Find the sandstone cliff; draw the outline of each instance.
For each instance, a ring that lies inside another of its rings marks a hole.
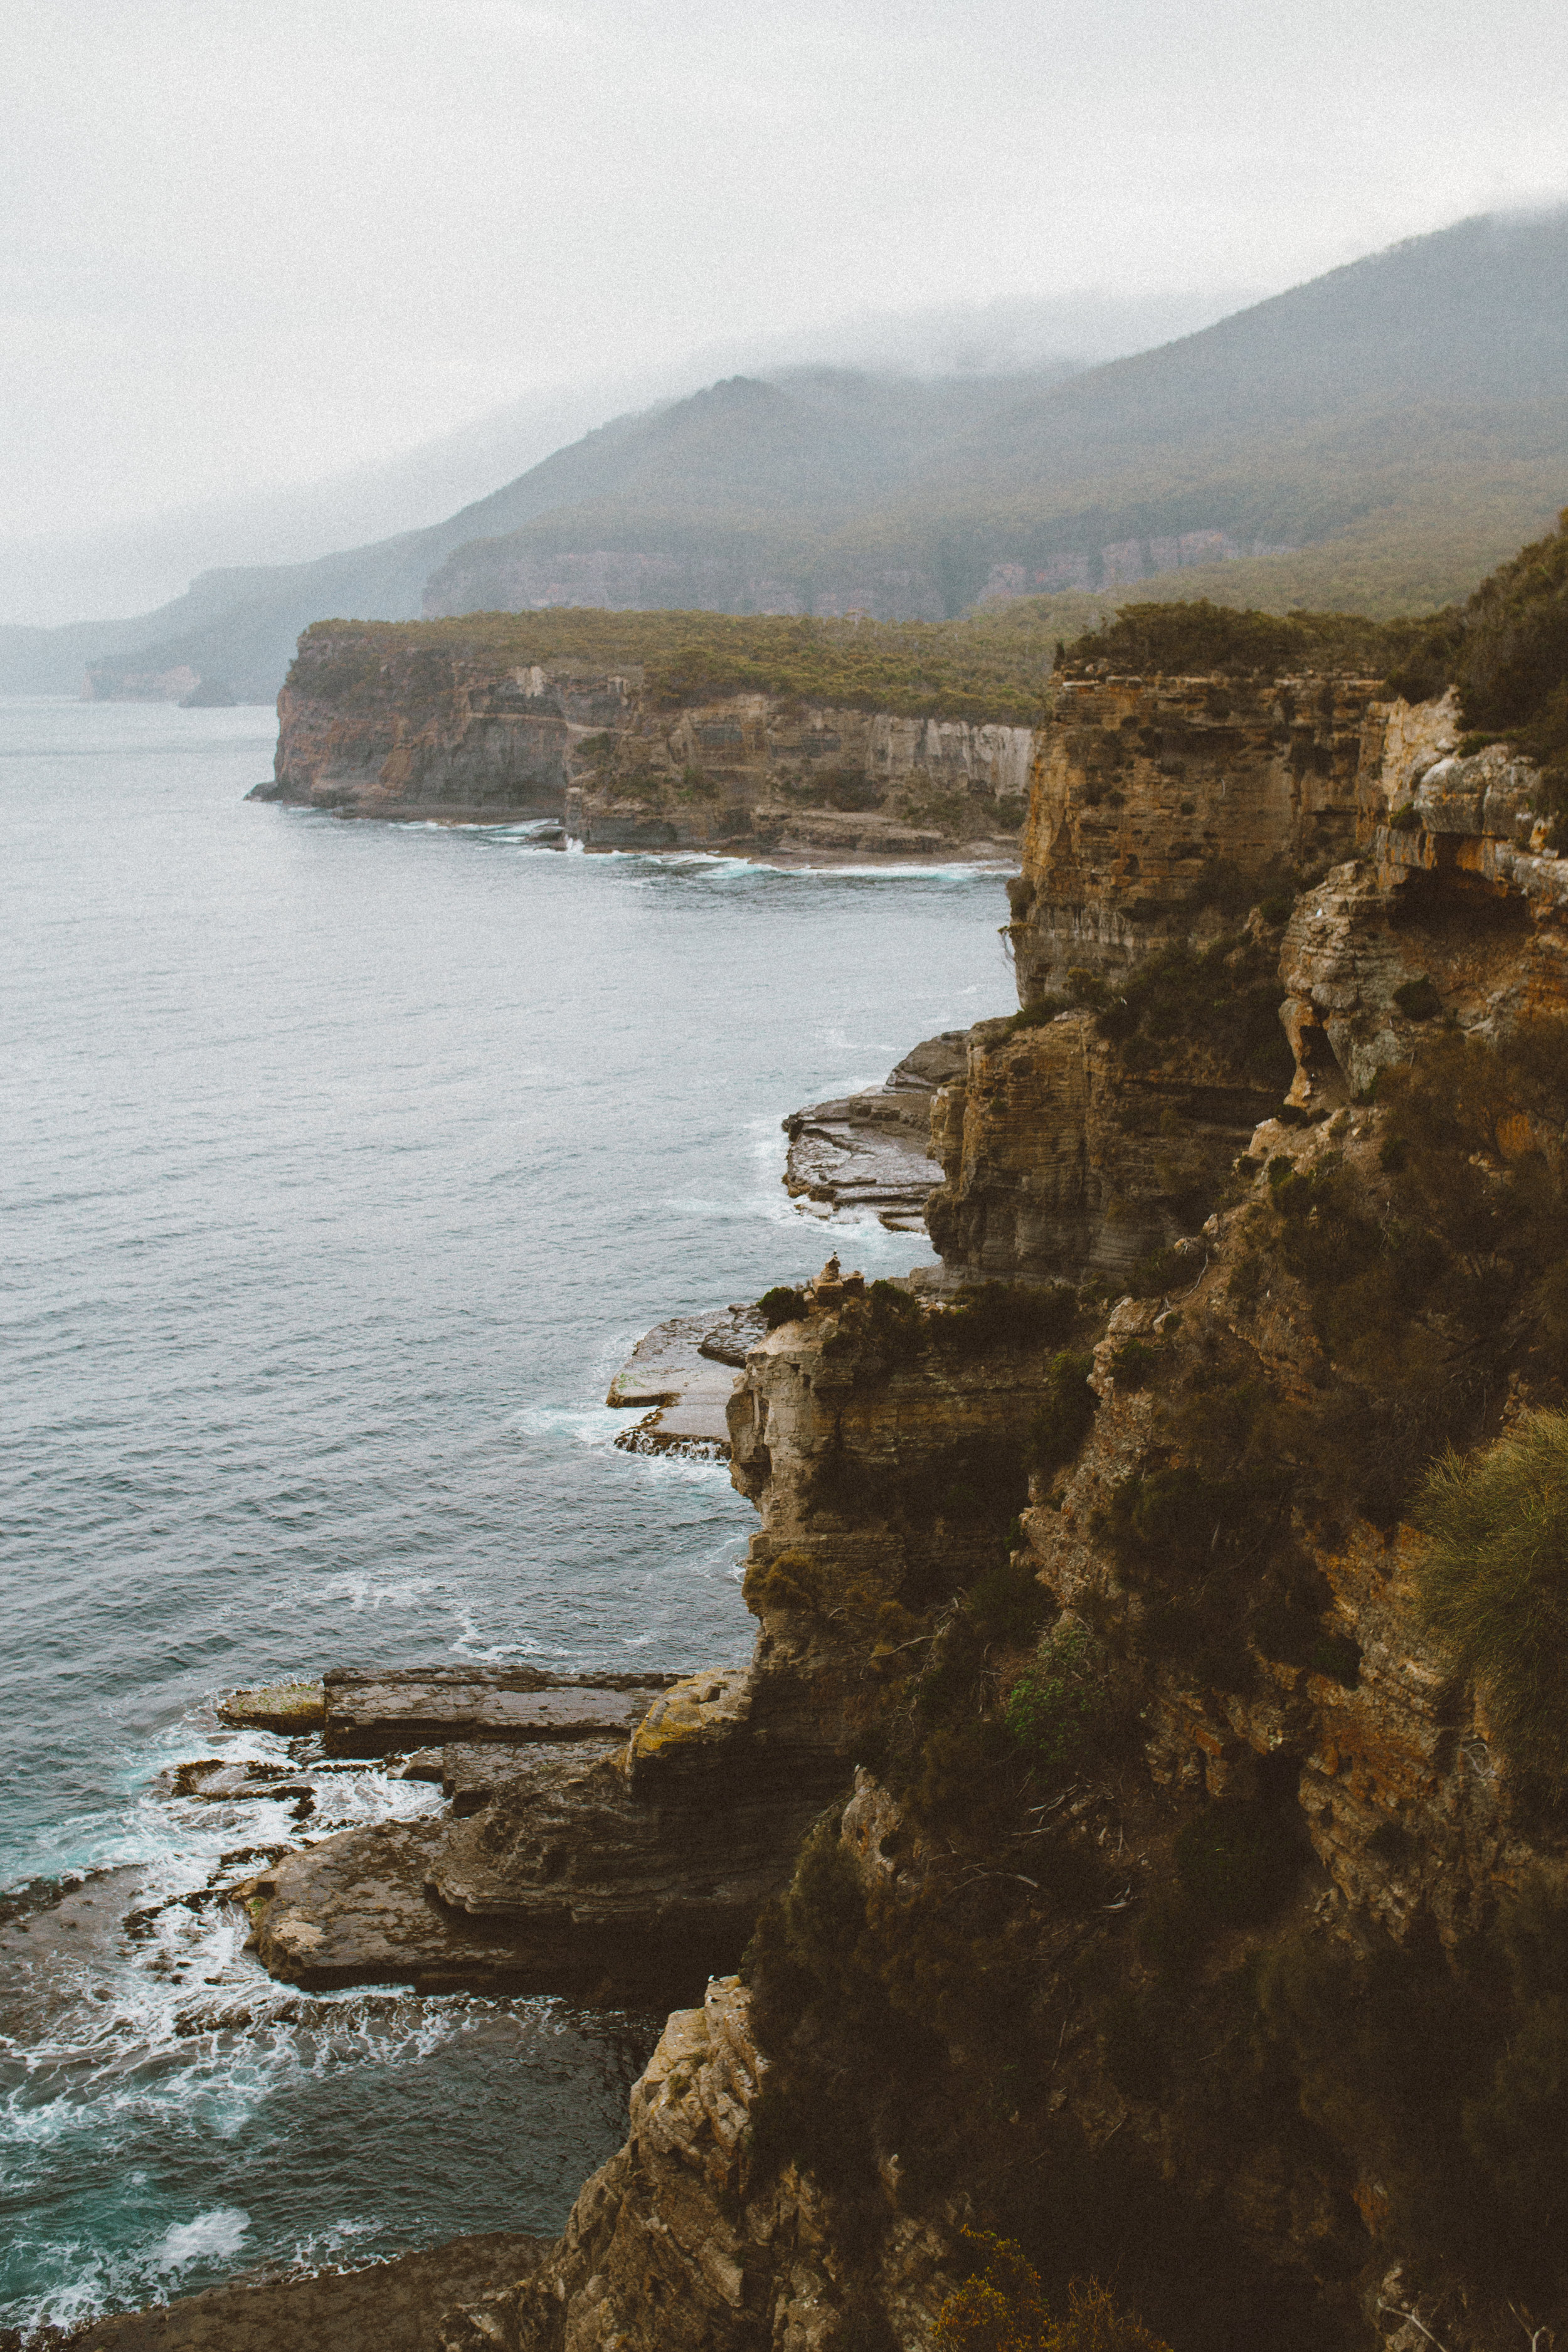
[[[631,2133],[537,2269],[447,2316],[446,2352],[682,2346],[838,2352],[929,2346],[972,2220],[1021,2237],[1058,2305],[1075,2273],[1110,2278],[1181,2351],[1489,2351],[1568,2326],[1563,2245],[1568,1816],[1508,1732],[1492,1688],[1430,1631],[1408,1512],[1423,1467],[1445,1448],[1481,1445],[1568,1393],[1568,862],[1549,855],[1529,763],[1460,741],[1451,706],[1375,703],[1363,688],[1236,689],[1210,681],[1085,681],[1041,739],[1015,924],[1025,1019],[981,1024],[931,1114],[945,1177],[929,1213],[951,1280],[940,1297],[840,1273],[774,1299],[728,1408],[733,1479],[759,1507],[744,1591],[761,1630],[748,1673],[692,1678],[654,1701],[626,1743],[540,1771],[437,1833],[420,1891],[443,1915],[531,1939],[545,1973],[676,1922],[680,1967],[742,1965],[672,2021],[633,2102]],[[1084,823],[1118,793],[1116,863]]]
[[[1010,930],[1023,1003],[1065,991],[1078,971],[1113,980],[1162,947],[1217,938],[1232,916],[1272,890],[1290,896],[1301,873],[1320,873],[1353,846],[1362,728],[1375,688],[1373,681],[1308,677],[1258,681],[1226,677],[1144,679],[1064,675],[1053,686],[1051,719],[1037,744],[1019,885]]]
[[[960,845],[1001,851],[1016,840],[1025,814],[1032,744],[1030,729],[805,704],[758,692],[671,705],[647,689],[640,665],[612,671],[572,659],[515,668],[486,656],[426,646],[399,647],[349,625],[309,634],[281,695],[275,781],[252,795],[361,815],[483,822],[553,817],[588,847],[707,847],[799,856],[937,856]]]
[[[859,1769],[763,1921],[747,1972],[672,2031],[637,2102],[629,2146],[588,2191],[539,2282],[449,2325],[458,2344],[924,2345],[972,2211],[1024,2234],[1058,2293],[1072,2270],[1115,2273],[1179,2346],[1487,2346],[1548,2337],[1563,2300],[1550,2186],[1509,2189],[1537,2112],[1519,2087],[1554,2032],[1524,1923],[1563,1911],[1568,1835],[1500,1739],[1484,1695],[1424,1624],[1404,1503],[1422,1460],[1562,1396],[1565,1366],[1541,1255],[1563,1247],[1565,1057],[1528,1025],[1568,1010],[1561,961],[1568,866],[1544,855],[1531,772],[1497,749],[1461,758],[1448,707],[1371,706],[1356,688],[1326,760],[1332,805],[1293,806],[1271,770],[1251,878],[1279,884],[1280,860],[1333,865],[1230,928],[1171,892],[1152,914],[1083,871],[1031,855],[1034,937],[1089,942],[1068,1006],[1022,1028],[984,1024],[934,1116],[948,1175],[931,1228],[959,1268],[1105,1276],[1080,1294],[994,1290],[954,1309],[826,1280],[750,1359],[731,1411],[735,1475],[763,1514],[746,1584],[783,1737],[801,1738],[803,1706]],[[1079,813],[1057,807],[1063,746],[1047,739],[1037,760],[1031,843],[1071,836]],[[1480,1126],[1450,1109],[1482,1045],[1499,1075]],[[1108,1303],[1140,1245],[1133,1295]]]

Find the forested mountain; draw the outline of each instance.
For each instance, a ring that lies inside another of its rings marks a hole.
[[[1568,209],[1526,216],[1478,218],[1351,265],[1161,348],[1088,371],[925,380],[821,369],[730,379],[686,399],[605,425],[439,525],[306,565],[205,574],[187,597],[138,621],[60,631],[0,631],[0,680],[15,688],[70,688],[95,657],[100,692],[173,691],[163,680],[187,673],[256,698],[276,691],[301,628],[331,614],[385,619],[561,605],[949,618],[984,599],[1075,593],[1205,593],[1263,606],[1422,611],[1465,593],[1507,551],[1542,529],[1568,494]]]

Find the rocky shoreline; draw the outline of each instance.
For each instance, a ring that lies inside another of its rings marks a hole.
[[[1541,1111],[1510,1108],[1421,1192],[1403,1180],[1413,1147],[1374,1081],[1568,1011],[1568,861],[1552,854],[1530,763],[1463,742],[1453,699],[1386,704],[1365,680],[1129,678],[1068,678],[1035,755],[1022,877],[1009,895],[1021,1013],[915,1048],[879,1091],[791,1114],[788,1184],[802,1202],[927,1224],[945,1272],[922,1291],[826,1267],[761,1328],[739,1307],[660,1327],[616,1377],[611,1405],[652,1407],[647,1443],[727,1444],[733,1482],[758,1507],[743,1591],[758,1629],[749,1667],[658,1678],[333,1673],[321,1685],[321,1734],[335,1754],[403,1754],[449,1799],[445,1817],[342,1834],[278,1858],[243,1888],[262,1961],[289,1983],[479,1983],[667,2000],[676,2011],[633,2097],[626,2145],[581,2191],[562,2239],[509,2279],[455,2298],[428,2340],[445,2352],[827,2352],[928,2347],[974,2220],[1021,2213],[1057,2270],[1122,2276],[1181,2344],[1493,2352],[1522,2326],[1544,2345],[1557,2305],[1489,2268],[1486,2248],[1425,2238],[1408,2217],[1424,2128],[1400,2078],[1358,2106],[1358,2042],[1315,1986],[1354,1980],[1346,2020],[1394,1984],[1416,2022],[1473,1998],[1506,2011],[1500,1905],[1568,1882],[1562,1818],[1537,1810],[1465,1667],[1422,1623],[1410,1529],[1377,1482],[1435,1394],[1494,1431],[1558,1389],[1519,1267],[1495,1334],[1462,1335],[1468,1274],[1442,1296],[1450,1197],[1532,1202],[1563,1181],[1563,1136]],[[1347,1284],[1423,1218],[1426,1276],[1400,1309],[1417,1374],[1369,1356]],[[1468,1369],[1486,1339],[1498,1398]]]
[[[562,837],[590,850],[700,850],[802,866],[942,864],[954,858],[1011,861],[1025,818],[1034,737],[1031,728],[837,709],[739,692],[668,709],[647,688],[640,666],[608,671],[572,659],[519,668],[476,655],[389,647],[384,634],[320,626],[305,636],[280,698],[275,778],[248,795],[342,815],[459,824],[558,823]]]

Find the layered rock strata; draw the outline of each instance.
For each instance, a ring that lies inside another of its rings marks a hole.
[[[604,1677],[568,1686],[526,1670],[384,1677],[338,1674],[326,1678],[328,1740],[372,1752],[426,1745],[437,1737],[514,1744],[509,1769],[472,1776],[443,1748],[443,1784],[469,1798],[462,1817],[346,1832],[285,1857],[249,1885],[258,1950],[272,1973],[309,1987],[371,1981],[498,1984],[616,1997],[679,1988],[705,1968],[737,1960],[762,1900],[784,1879],[804,1832],[842,1780],[858,1727],[876,1711],[894,1653],[886,1630],[975,1571],[995,1537],[988,1522],[963,1525],[963,1496],[1018,1443],[1047,1380],[1038,1360],[955,1353],[939,1380],[921,1360],[921,1333],[950,1310],[909,1305],[894,1333],[879,1325],[860,1276],[841,1277],[836,1260],[806,1292],[805,1318],[768,1334],[749,1353],[728,1409],[733,1478],[763,1509],[743,1590],[761,1627],[751,1667],[688,1677],[649,1695],[658,1677]],[[841,1576],[847,1542],[854,1570],[844,1606],[828,1604],[822,1578]],[[881,1517],[847,1539],[842,1522],[881,1495]],[[930,1489],[931,1508],[910,1515],[903,1497],[910,1486]]]
[[[1350,852],[1354,841],[1363,730],[1376,689],[1373,680],[1306,678],[1268,680],[1063,676],[1052,688],[1052,713],[1035,747],[1020,884],[1015,888],[1009,933],[1023,1004],[1068,990],[1077,971],[1112,982],[1163,946],[1211,940],[1226,929],[1226,905],[1278,890],[1292,896],[1299,874],[1321,872]]]
[[[736,1796],[783,1769],[843,1806],[824,1855],[846,1856],[861,1895],[815,1894],[819,1995],[759,2048],[758,1995],[728,1979],[674,2019],[634,2100],[628,2144],[583,2191],[563,2241],[526,2279],[466,2302],[442,2324],[443,2352],[700,2345],[837,2352],[865,2343],[929,2345],[968,2205],[1017,2200],[1045,2238],[1070,2213],[1063,2264],[1125,2265],[1157,2294],[1190,2270],[1203,2288],[1175,2341],[1493,2351],[1521,2328],[1543,2344],[1556,2315],[1440,2232],[1414,2256],[1398,2234],[1427,2080],[1399,2021],[1503,1999],[1476,1963],[1509,1892],[1568,1884],[1568,1837],[1531,1802],[1474,1687],[1420,1623],[1409,1530],[1372,1506],[1362,1434],[1331,1417],[1395,1407],[1311,1288],[1349,1279],[1330,1244],[1335,1217],[1370,1249],[1405,1228],[1395,1129],[1366,1086],[1436,1033],[1502,1036],[1521,1013],[1568,1012],[1560,876],[1529,805],[1538,780],[1497,749],[1462,758],[1443,709],[1366,710],[1348,799],[1339,699],[1302,736],[1282,856],[1348,849],[1279,922],[1268,911],[1206,960],[1208,909],[1142,917],[1107,887],[1077,933],[1098,960],[1065,967],[1079,1003],[1035,1027],[987,1024],[933,1108],[948,1177],[931,1222],[962,1268],[1113,1271],[1117,1216],[1155,1240],[1184,1239],[1086,1335],[1048,1301],[1008,1317],[900,1300],[826,1268],[800,1316],[752,1348],[729,1410],[733,1479],[760,1507],[745,1593],[763,1630],[748,1675],[679,1685],[652,1707],[625,1752],[582,1761],[579,1786]],[[582,1796],[535,1797],[510,1817],[492,1803],[430,1870],[447,1906],[481,1922],[543,1885],[537,1856],[557,1819],[556,1875],[578,1870]],[[999,1768],[1017,1694],[1043,1706],[1086,1654],[1120,1730],[1056,1777],[1045,1745],[1012,1792]],[[830,2180],[800,2151],[763,2158],[769,2113],[810,2139],[801,2083],[843,2100],[858,2177]],[[1461,1395],[1474,1346],[1434,1292],[1394,1335],[1443,1396]],[[1253,996],[1259,964],[1285,972],[1291,1054],[1250,1076],[1251,1022],[1207,1017]],[[1215,1824],[1266,1840],[1269,1889],[1220,1882],[1205,1913],[1193,1859]],[[1531,1158],[1558,1167],[1563,1137],[1508,1129],[1468,1163],[1494,1192]],[[881,2095],[901,2056],[886,2027],[868,2059],[861,2017],[889,1999],[930,2080]],[[1050,1610],[1039,1651],[1005,1596],[1044,1590]],[[763,1885],[762,1817],[742,1797],[740,1842]],[[1352,2078],[1380,2032],[1402,2055],[1369,2085]],[[1007,1525],[1027,1445],[1035,1462],[1016,1528]],[[1088,1361],[1088,1410],[1059,1419]],[[1514,1375],[1489,1425],[1529,1400]],[[1254,808],[1279,814],[1262,761]],[[1151,953],[1168,994],[1139,989]]]
[[[353,1741],[382,1754],[394,1720],[407,1739],[437,1728],[448,1701],[447,1728],[464,1735],[439,1751],[442,1786],[454,1803],[448,1817],[348,1831],[285,1855],[246,1885],[257,1950],[271,1974],[311,1989],[404,1980],[427,1990],[466,1985],[573,1992],[586,1999],[658,1998],[697,1980],[710,1954],[737,1958],[761,1900],[777,1883],[822,1797],[826,1767],[819,1752],[760,1754],[749,1738],[752,1678],[733,1668],[689,1678],[604,1678],[639,1687],[474,1688],[464,1677],[415,1676],[402,1692],[396,1677],[329,1677],[362,1699]]]
[[[1063,679],[1037,754],[1021,880],[1013,889],[1012,939],[1025,1023],[984,1023],[969,1033],[965,1068],[934,1097],[931,1148],[943,1171],[926,1219],[942,1257],[963,1274],[1035,1278],[1088,1269],[1115,1278],[1193,1231],[1253,1127],[1286,1099],[1295,1116],[1353,1098],[1385,1064],[1408,1062],[1433,1019],[1448,1012],[1489,1035],[1523,1011],[1563,1003],[1567,868],[1545,851],[1537,772],[1497,745],[1463,758],[1453,702],[1381,705],[1363,682],[1281,681],[1267,689],[1208,680]],[[1254,1020],[1204,1021],[1202,997],[1235,988],[1245,964],[1253,991],[1283,998],[1284,1039],[1273,1052]],[[1238,943],[1212,991],[1202,977],[1226,937]],[[1317,874],[1297,897],[1291,872]]]
[[[1018,1030],[1005,1019],[978,1024],[968,1034],[964,1072],[933,1098],[931,1149],[942,1166],[942,1185],[928,1197],[925,1217],[934,1245],[950,1265],[972,1278],[1076,1278],[1087,1271],[1122,1277],[1142,1258],[1190,1233],[1258,1120],[1279,1105],[1289,1082],[1290,1064],[1282,1037],[1262,1054],[1228,1037],[1167,1030],[1150,1049],[1132,1053],[1087,1008]],[[1277,948],[1279,935],[1259,924],[1252,944]]]
[[[731,695],[712,702],[665,709],[647,691],[640,667],[612,674],[572,660],[514,669],[475,656],[426,647],[389,652],[379,639],[348,628],[309,634],[281,695],[274,781],[250,795],[353,815],[474,822],[560,819],[571,837],[593,848],[710,848],[819,861],[847,857],[938,858],[963,845],[973,854],[1009,855],[1025,817],[1033,737],[1030,729],[786,703],[767,695]]]
[[[1448,713],[1371,712],[1352,816],[1363,846],[1250,944],[1283,961],[1296,1055],[1271,1092],[1236,1085],[1208,1099],[1213,1149],[1192,1176],[1191,1241],[1165,1294],[1120,1301],[1092,1351],[1093,1425],[1067,1469],[1036,1474],[1014,1560],[1045,1585],[1064,1627],[1100,1627],[1135,1681],[1139,1765],[1068,1790],[978,1874],[1020,1878],[1051,2063],[1028,2093],[1009,2077],[1019,2165],[1073,2163],[1112,2203],[1140,2165],[1186,2206],[1191,2232],[1289,2336],[1304,2308],[1312,2341],[1492,2347],[1509,2315],[1450,2273],[1414,2270],[1390,2248],[1390,2193],[1364,2160],[1205,2074],[1235,2042],[1230,1970],[1300,1948],[1365,1958],[1381,1937],[1428,1970],[1427,1944],[1468,1948],[1507,1888],[1568,1862],[1563,1841],[1523,1815],[1482,1705],[1417,1619],[1409,1532],[1357,1515],[1298,1519],[1301,1622],[1242,1605],[1226,1636],[1243,1654],[1215,1677],[1200,1651],[1167,1646],[1158,1609],[1113,1539],[1119,1500],[1180,1467],[1167,1405],[1224,1364],[1230,1393],[1309,1404],[1336,1381],[1305,1294],[1263,1256],[1280,1181],[1347,1184],[1374,1204],[1386,1190],[1384,1113],[1352,1102],[1378,1067],[1410,1059],[1439,1010],[1467,1032],[1498,1034],[1521,1010],[1562,1010],[1559,864],[1542,856],[1528,772],[1496,751],[1459,761]],[[809,2171],[749,2172],[748,2135],[765,2078],[743,1990],[715,1984],[702,2012],[676,2018],[636,2101],[628,2146],[587,2188],[539,2279],[449,2318],[448,2349],[669,2343],[818,2347],[871,2339],[928,2344],[962,2207],[904,2190],[891,2148],[875,2148],[877,2222],[854,2228]],[[919,1461],[900,1442],[1018,1426],[1005,1400],[1039,1378],[1039,1363],[971,1363],[958,1380],[938,1351],[870,1346],[831,1284],[752,1357],[731,1408],[734,1475],[764,1512],[747,1583],[768,1656],[846,1726],[848,1754],[902,1673],[898,1648],[943,1581],[974,1575],[961,1515],[912,1543],[890,1498],[920,1492]],[[1097,1125],[1173,1074],[1119,1066],[1089,1005],[1032,1031],[983,1030],[936,1114],[949,1127],[949,1187],[984,1202],[1047,1194],[1036,1238],[1016,1209],[990,1258],[999,1271],[1108,1263],[1085,1198]],[[1297,1822],[1298,1888],[1268,1927],[1233,1937],[1183,1998],[1199,2042],[1162,2082],[1140,2014],[1163,2018],[1158,1901],[1168,1901],[1176,1831],[1215,1804],[1258,1808]],[[841,1829],[861,1873],[915,1917],[961,1905],[978,1859],[928,1842],[903,1805],[863,1771]],[[1136,1161],[1124,1142],[1100,1158],[1102,1223],[1112,1225]],[[1178,1149],[1198,1124],[1191,1096],[1174,1120],[1147,1119],[1146,1151]],[[1202,1214],[1200,1196],[1243,1142],[1228,1206]],[[1082,1873],[1105,1881],[1084,1921],[1065,1894]],[[960,1262],[987,1262],[984,1220]],[[1098,937],[1126,947],[1112,906]]]
[[[538,1668],[458,1666],[386,1671],[337,1668],[324,1675],[322,1688],[322,1737],[328,1754],[343,1757],[381,1757],[447,1740],[527,1743],[629,1737],[657,1696],[676,1679],[661,1674],[556,1676]]]
[[[937,1088],[954,1080],[964,1067],[966,1032],[950,1031],[921,1043],[900,1060],[879,1088],[825,1101],[789,1114],[782,1123],[790,1141],[784,1181],[790,1196],[826,1216],[844,1212],[873,1213],[888,1230],[923,1232],[925,1205],[941,1174],[931,1152],[931,1103]]]
[[[1535,813],[1541,772],[1497,743],[1465,757],[1453,698],[1423,705],[1374,707],[1366,724],[1357,806],[1358,858],[1334,868],[1298,900],[1286,936],[1281,971],[1286,995],[1283,1014],[1299,1066],[1291,1100],[1326,1108],[1365,1093],[1382,1067],[1409,1063],[1435,1020],[1450,1017],[1468,1033],[1496,1037],[1524,1014],[1560,1011],[1568,1001],[1568,862],[1545,851],[1547,822]]]

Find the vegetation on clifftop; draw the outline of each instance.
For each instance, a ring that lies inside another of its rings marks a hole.
[[[345,703],[379,695],[384,665],[430,656],[502,669],[574,663],[601,671],[634,671],[655,701],[671,708],[750,692],[822,706],[1030,726],[1039,722],[1054,640],[1037,615],[994,609],[955,623],[895,623],[782,616],[736,617],[710,612],[609,612],[584,607],[521,613],[481,613],[447,620],[379,624],[324,621],[306,632],[289,680],[294,689]]]
[[[1550,1795],[1560,1794],[1568,1781],[1563,1727],[1568,1723],[1568,1413],[1543,1411],[1529,1414],[1494,1445],[1475,1456],[1447,1455],[1430,1470],[1416,1502],[1415,1518],[1427,1539],[1416,1572],[1427,1619],[1437,1632],[1452,1642],[1468,1670],[1480,1677],[1500,1742],[1509,1757]]]
[[[1334,670],[1384,677],[1390,692],[1418,702],[1456,686],[1466,727],[1484,738],[1505,737],[1531,756],[1552,762],[1568,757],[1568,509],[1553,532],[1521,550],[1485,579],[1466,602],[1426,616],[1371,620],[1351,613],[1293,611],[1287,614],[1234,608],[1208,601],[1127,603],[1110,619],[1059,650],[1058,672],[1080,674],[1099,665],[1129,675],[1247,674]]]
[[[1143,602],[1124,604],[1111,619],[1064,648],[1058,668],[1064,675],[1080,674],[1101,663],[1119,675],[1151,676],[1344,674],[1380,677],[1403,660],[1431,626],[1426,621],[1404,619],[1375,621],[1355,614],[1294,612],[1287,615],[1230,607],[1203,598],[1188,602]]]

